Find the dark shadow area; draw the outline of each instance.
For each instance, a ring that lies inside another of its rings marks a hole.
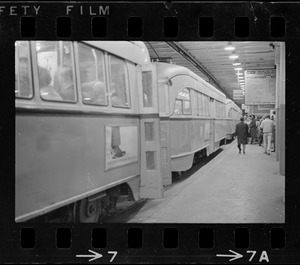
[[[167,190],[173,186],[175,184],[179,183],[183,181],[192,175],[212,160],[217,156],[223,151],[222,147],[209,156],[203,157],[202,157],[200,161],[195,164],[188,170],[184,172],[179,176],[176,174],[172,174],[172,185],[169,186],[164,189]]]

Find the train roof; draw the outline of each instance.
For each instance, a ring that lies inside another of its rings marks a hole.
[[[150,63],[150,58],[149,53],[144,43],[139,41],[84,41],[84,43],[88,44],[95,47],[103,50],[137,64],[143,65],[144,64]]]
[[[206,81],[187,68],[182,66],[166,63],[156,63],[158,62],[154,63],[157,65],[158,69],[158,81],[160,82],[164,82],[176,76],[181,75],[187,75],[209,88],[212,91],[225,98],[226,98],[225,94],[217,89]]]
[[[226,99],[226,100],[225,104],[228,105],[229,104],[235,109],[239,111],[241,111],[240,107],[238,107],[238,106],[235,102],[230,99]]]

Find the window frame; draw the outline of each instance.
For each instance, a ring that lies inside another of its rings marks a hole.
[[[125,59],[110,53],[107,53],[108,57],[108,63],[107,67],[108,73],[108,80],[107,80],[109,99],[109,106],[115,109],[132,109],[131,99],[131,95],[130,93],[131,89],[130,84],[130,77],[127,63],[129,62]],[[112,103],[112,94],[111,89],[112,73],[111,68],[112,64],[111,63],[111,58],[114,57],[124,62],[125,68],[124,67],[125,71],[126,80],[125,78],[126,90],[126,94],[128,106],[114,106]]]
[[[64,43],[69,43],[71,60],[72,76],[73,86],[73,90],[75,98],[74,101],[60,100],[51,99],[47,99],[43,98],[40,92],[41,92],[39,71],[38,66],[38,53],[36,49],[37,43],[37,41],[34,42],[34,47],[33,47],[35,52],[36,66],[35,64],[37,75],[37,79],[36,81],[38,85],[39,96],[42,101],[45,102],[51,102],[73,104],[73,105],[77,104],[79,100],[78,93],[78,88],[76,80],[76,67],[74,55],[74,49],[72,41],[59,40],[55,40],[50,42],[57,42],[57,46],[59,50],[56,55],[57,57],[57,67],[61,66],[60,63],[64,60],[58,57],[58,54],[62,53],[61,52],[60,50],[64,48],[63,47]],[[55,75],[54,73],[53,80]],[[45,41],[43,42],[47,42],[49,41]]]
[[[82,42],[78,42],[76,51],[76,55],[78,59],[78,63],[76,65],[78,76],[77,78],[78,82],[78,89],[80,86],[81,99],[81,103],[88,106],[107,107],[109,106],[110,98],[109,100],[108,84],[107,75],[108,69],[105,57],[107,53],[106,51],[99,49],[96,47],[86,44]],[[80,68],[80,62],[79,58],[80,46],[82,46],[90,50],[95,58],[96,59],[95,64],[96,62],[96,77],[99,78],[98,73],[98,58],[97,53],[101,53],[102,54],[102,58],[103,74],[103,80],[105,87],[105,104],[101,104],[92,102],[90,103],[84,100],[82,86],[82,82],[80,76],[81,73]]]
[[[35,97],[35,93],[34,80],[33,71],[32,56],[31,45],[29,41],[22,40],[20,41],[15,41],[15,65],[17,62],[17,67],[18,71],[19,72],[15,73],[15,79],[17,75],[17,81],[18,91],[20,91],[20,87],[19,70],[19,58],[20,60],[19,52],[19,47],[18,42],[24,42],[28,44],[27,49],[28,47],[28,55],[27,57],[28,61],[28,65],[29,73],[28,75],[30,83],[30,88],[31,92],[30,97],[18,96],[16,94],[16,86],[14,91],[15,95],[15,99],[20,99],[31,100]],[[16,52],[17,50],[17,54]]]
[[[172,112],[176,115],[192,115],[192,111],[191,88],[185,87],[181,89],[180,89],[177,94],[175,98],[174,111]],[[189,99],[178,98],[178,96],[183,90],[187,90],[188,91]],[[181,102],[181,113],[175,113],[176,107],[176,102]],[[189,102],[190,106],[189,108],[189,112],[185,112],[184,109],[184,102]]]

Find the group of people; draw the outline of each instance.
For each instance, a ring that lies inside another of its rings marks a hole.
[[[275,152],[275,111],[274,112],[271,118],[269,114],[262,117],[258,116],[256,120],[255,114],[250,116],[246,115],[240,118],[240,122],[236,126],[235,135],[238,141],[237,145],[240,154],[242,150],[241,145],[243,148],[243,154],[245,154],[245,148],[248,143],[248,138],[250,138],[250,144],[258,143],[260,147],[263,141],[264,148],[264,153],[270,156],[271,149],[271,145],[273,145],[272,152]]]

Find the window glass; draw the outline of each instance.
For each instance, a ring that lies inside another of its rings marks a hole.
[[[155,158],[155,152],[153,151],[146,151],[146,158],[147,170],[154,170],[156,169]]]
[[[175,105],[174,114],[191,114],[191,102],[190,93],[189,89],[185,88],[178,93],[178,94],[176,98]]]
[[[111,100],[113,108],[114,107],[129,107],[128,92],[128,78],[127,69],[125,61],[114,56],[110,56],[110,74],[111,78],[110,83]]]
[[[197,93],[198,101],[198,115],[201,116],[203,115],[201,113],[203,112],[201,111],[202,105],[202,101],[201,94],[199,93]]]
[[[182,114],[182,101],[181,100],[177,100],[176,99],[175,104],[174,114]]]
[[[177,99],[186,100],[190,100],[190,93],[188,89],[185,88],[183,89],[178,93],[177,98]]]
[[[195,115],[199,116],[199,107],[198,96],[198,92],[194,90],[193,90],[192,94],[193,92],[193,94],[191,98],[193,99],[193,109],[192,113]]]
[[[207,96],[205,96],[205,100],[206,110],[206,116],[209,116],[210,104],[209,106],[210,102],[210,98]]]
[[[191,102],[189,101],[183,101],[183,113],[186,114],[191,114]]]
[[[154,123],[152,122],[145,122],[145,140],[148,141],[153,141],[154,139]]]
[[[79,62],[80,82],[82,97],[83,102],[86,104],[107,105],[107,89],[105,80],[104,76],[105,76],[104,68],[105,69],[103,52],[91,48],[83,44],[79,44]]]
[[[75,88],[74,73],[73,61],[71,53],[71,42],[53,41],[37,41],[36,43],[37,65],[38,63],[39,86],[41,98],[45,100],[57,101],[76,102]]]
[[[161,113],[166,113],[167,107],[168,102],[166,96],[166,91],[168,91],[168,85],[166,84],[164,85],[162,85],[158,87],[159,99],[159,109]]]
[[[151,107],[152,105],[152,72],[150,71],[146,71],[142,73],[142,77],[143,93],[143,103],[144,107]]]
[[[25,98],[31,98],[33,94],[33,90],[32,83],[30,62],[29,49],[29,43],[26,41],[16,41],[15,46],[15,95],[16,97]]]

